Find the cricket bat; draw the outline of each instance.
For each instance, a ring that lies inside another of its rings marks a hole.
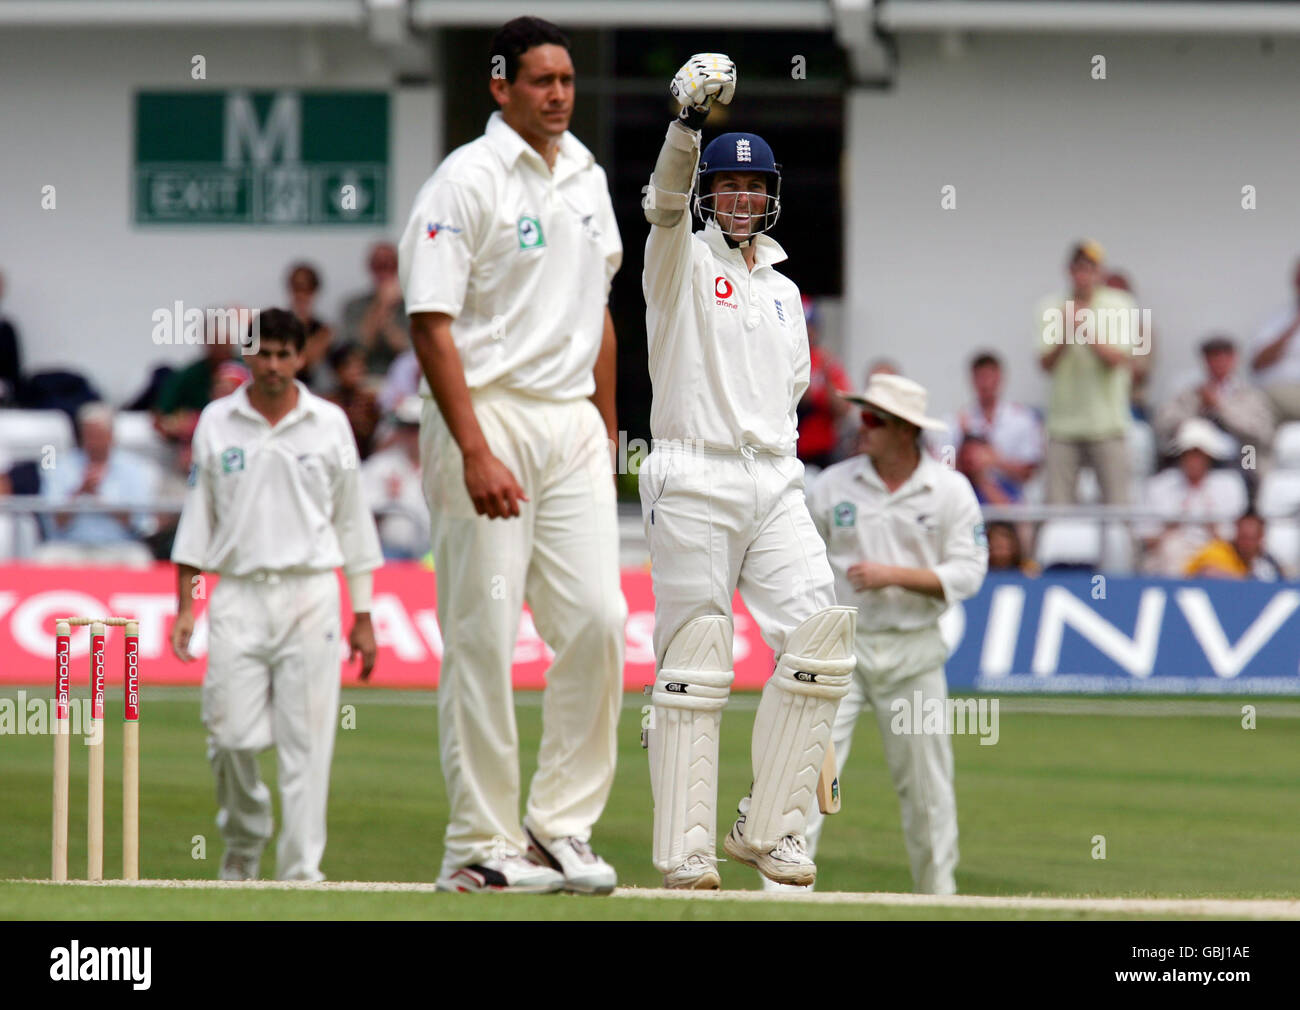
[[[836,759],[833,744],[828,742],[816,790],[819,809],[822,813],[827,815],[839,812],[841,807],[840,790],[836,766]]]

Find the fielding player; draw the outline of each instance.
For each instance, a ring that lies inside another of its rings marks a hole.
[[[574,71],[564,34],[540,18],[520,18],[506,24],[494,38],[491,92],[498,104],[483,137],[452,152],[419,192],[400,246],[400,271],[415,349],[424,375],[421,452],[437,576],[437,609],[444,642],[438,703],[441,761],[451,808],[439,885],[446,890],[576,891],[606,893],[616,885],[616,872],[588,844],[614,779],[626,608],[620,585],[616,505],[608,445],[617,435],[614,401],[616,343],[606,298],[623,253],[604,174],[589,151],[567,131],[574,102]],[[511,688],[512,654],[525,599],[541,636],[554,652],[543,700],[543,736],[522,825],[517,736]]]
[[[715,838],[719,718],[732,682],[732,599],[737,587],[779,660],[760,701],[753,732],[753,785],[723,846],[731,857],[754,866],[775,882],[808,884],[816,875],[802,838],[836,708],[852,674],[853,608],[835,606],[832,573],[803,497],[803,466],[795,456],[797,404],[809,383],[809,349],[799,290],[773,267],[787,256],[767,234],[779,215],[780,170],[767,143],[752,133],[728,133],[714,139],[700,156],[700,129],[714,100],[729,103],[737,80],[733,62],[721,54],[701,54],[682,67],[669,88],[683,109],[669,128],[643,203],[650,229],[643,277],[654,401],[650,420],[655,443],[641,473],[640,486],[656,602],[654,639],[658,666],[647,742],[655,806],[653,860],[669,888],[718,888]],[[704,230],[693,234],[688,202],[694,179]]]
[[[301,321],[285,310],[267,309],[259,313],[260,348],[249,359],[253,381],[204,408],[194,433],[192,476],[171,555],[178,569],[178,614],[170,640],[177,657],[189,662],[195,577],[206,570],[222,576],[209,601],[210,642],[202,695],[203,720],[209,731],[208,753],[216,778],[218,822],[226,847],[220,874],[222,879],[256,879],[262,850],[272,831],[270,793],[259,776],[258,753],[275,744],[283,821],[277,847],[277,877],[286,880],[323,880],[319,866],[325,847],[330,765],[338,716],[340,652],[340,602],[336,568],[344,568],[354,616],[349,639],[352,658],[361,657],[361,679],[369,678],[377,653],[369,614],[373,570],[383,565],[378,535],[360,483],[357,448],[346,414],[296,381],[306,337]]]
[[[926,416],[927,394],[921,385],[897,375],[873,375],[864,394],[846,398],[863,406],[862,454],[828,468],[810,485],[807,504],[827,545],[839,599],[857,603],[856,672],[834,720],[833,743],[841,777],[858,715],[865,709],[873,710],[882,736],[885,756],[900,801],[905,841],[916,891],[933,894],[955,894],[954,872],[958,857],[952,748],[946,724],[941,732],[910,733],[919,718],[912,713],[919,700],[923,714],[946,703],[946,647],[939,630],[939,616],[951,605],[977,593],[987,571],[987,541],[979,504],[967,479],[929,456],[920,446],[922,429],[942,430],[944,422]],[[814,851],[824,820],[814,805],[810,813],[809,844]],[[892,731],[905,710],[907,733]]]

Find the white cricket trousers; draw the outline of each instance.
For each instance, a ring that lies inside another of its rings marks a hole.
[[[272,833],[271,796],[259,773],[257,755],[275,744],[282,822],[277,847],[277,878],[284,880],[324,880],[319,865],[325,850],[330,767],[338,718],[341,662],[340,598],[337,574],[333,571],[303,575],[265,573],[255,578],[221,577],[209,603],[210,638],[208,664],[202,691],[202,716],[209,733],[208,754],[216,779],[219,826],[228,851],[257,857]]]
[[[784,651],[787,636],[806,619],[835,604],[833,575],[820,537],[808,511],[804,495],[803,465],[796,457],[760,452],[750,454],[717,452],[658,441],[641,469],[639,485],[650,554],[655,601],[654,650],[659,661],[681,627],[698,616],[719,615],[732,619],[732,600],[737,589],[766,641],[778,658]]]
[[[616,501],[608,440],[601,414],[589,400],[548,401],[490,387],[471,392],[475,415],[493,454],[514,474],[528,498],[516,519],[490,519],[476,514],[465,487],[462,456],[433,399],[425,399],[420,436],[425,493],[429,504],[437,584],[437,609],[444,647],[438,691],[440,753],[450,809],[441,874],[488,859],[498,839],[525,850],[524,825],[543,838],[574,836],[587,841],[606,803],[614,779],[627,607],[621,589]],[[542,701],[543,727],[538,759],[521,825],[518,738],[511,679],[512,657],[525,600],[540,636],[553,653]]]
[[[896,726],[914,730],[912,715],[919,691],[923,709],[932,698],[942,707],[948,696],[943,665],[947,652],[937,627],[915,631],[859,633],[856,640],[857,667],[848,694],[840,702],[831,736],[846,805],[853,803],[852,783],[845,781],[843,772],[851,747],[854,727],[861,712],[872,710],[882,738],[884,755],[900,804],[905,843],[916,893],[945,895],[957,893],[954,874],[958,859],[958,835],[952,748],[948,733],[895,732]],[[809,815],[807,837],[810,856],[814,854],[826,819],[814,803]],[[898,712],[906,712],[906,721],[897,717]]]

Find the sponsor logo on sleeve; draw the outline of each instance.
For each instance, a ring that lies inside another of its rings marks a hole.
[[[462,232],[462,229],[449,224],[438,222],[428,222],[426,225],[426,238],[431,241],[436,240],[439,234],[444,232],[452,234],[458,234]]]

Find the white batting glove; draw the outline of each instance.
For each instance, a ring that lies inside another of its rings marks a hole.
[[[729,104],[734,94],[737,72],[734,62],[725,54],[705,53],[693,56],[681,67],[670,86],[670,92],[682,108],[681,118],[689,125],[697,129],[706,117],[713,101]]]

